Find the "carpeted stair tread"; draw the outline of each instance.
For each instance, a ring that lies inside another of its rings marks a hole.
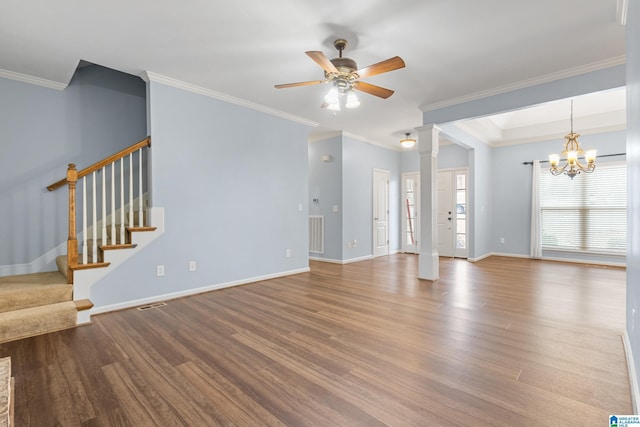
[[[69,301],[22,309],[9,312],[0,313],[0,343],[11,341],[61,330],[76,327],[77,313],[76,305],[73,301]]]
[[[73,286],[66,283],[67,281],[64,275],[57,271],[52,272],[38,273],[4,277],[0,277],[0,313],[32,307],[68,301],[72,301]]]

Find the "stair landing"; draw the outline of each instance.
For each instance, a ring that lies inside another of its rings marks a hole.
[[[73,285],[68,284],[65,276],[58,271],[38,273],[12,276],[0,277],[0,313],[14,310],[50,304],[72,300]]]
[[[0,277],[0,343],[11,341],[54,331],[75,327],[77,322],[77,306],[73,299],[73,285],[67,284],[66,278],[58,271],[4,277]]]

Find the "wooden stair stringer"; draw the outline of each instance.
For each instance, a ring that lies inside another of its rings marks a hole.
[[[149,208],[151,226],[147,227],[127,227],[126,231],[130,236],[129,243],[117,248],[122,249],[126,246],[126,250],[113,250],[116,247],[110,248],[103,248],[103,261],[109,265],[105,268],[74,269],[73,288],[74,301],[85,300],[91,300],[91,287],[117,268],[126,261],[141,251],[148,245],[164,233],[164,208],[158,207]],[[78,312],[78,325],[90,322],[91,309],[86,309]]]

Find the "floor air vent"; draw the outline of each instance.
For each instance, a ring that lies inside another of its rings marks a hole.
[[[324,216],[318,215],[309,215],[309,252],[313,253],[324,254]]]
[[[158,303],[153,303],[145,305],[136,308],[140,311],[143,311],[155,308],[162,307],[168,305],[164,302],[156,302]]]

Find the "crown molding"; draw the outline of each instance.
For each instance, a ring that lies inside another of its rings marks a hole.
[[[343,132],[343,136],[363,142],[386,149],[394,151],[408,151],[403,149],[399,142],[397,148],[395,145],[391,146],[390,144],[375,140],[371,139],[355,134],[348,132]]]
[[[626,25],[628,9],[628,0],[618,0],[617,3],[617,11],[616,9],[617,20],[618,24],[624,26]]]
[[[287,113],[245,100],[238,98],[219,92],[177,80],[172,78],[148,71],[145,71],[138,76],[146,82],[153,82],[162,84],[193,93],[198,94],[237,105],[285,119],[313,127],[317,127],[319,123],[294,115]]]
[[[61,91],[65,89],[69,85],[67,84],[58,82],[42,78],[37,77],[2,69],[0,69],[0,77],[35,85],[57,90]]]
[[[437,102],[419,107],[421,112],[428,112],[460,104],[510,92],[571,77],[612,67],[624,64],[626,59],[625,55],[620,56],[582,66],[576,67],[561,71],[540,76],[535,78],[514,83],[495,88],[477,92],[468,95]]]
[[[324,132],[321,132],[313,133],[309,136],[308,141],[308,142],[312,143],[326,140],[342,136],[343,131],[328,131]]]

